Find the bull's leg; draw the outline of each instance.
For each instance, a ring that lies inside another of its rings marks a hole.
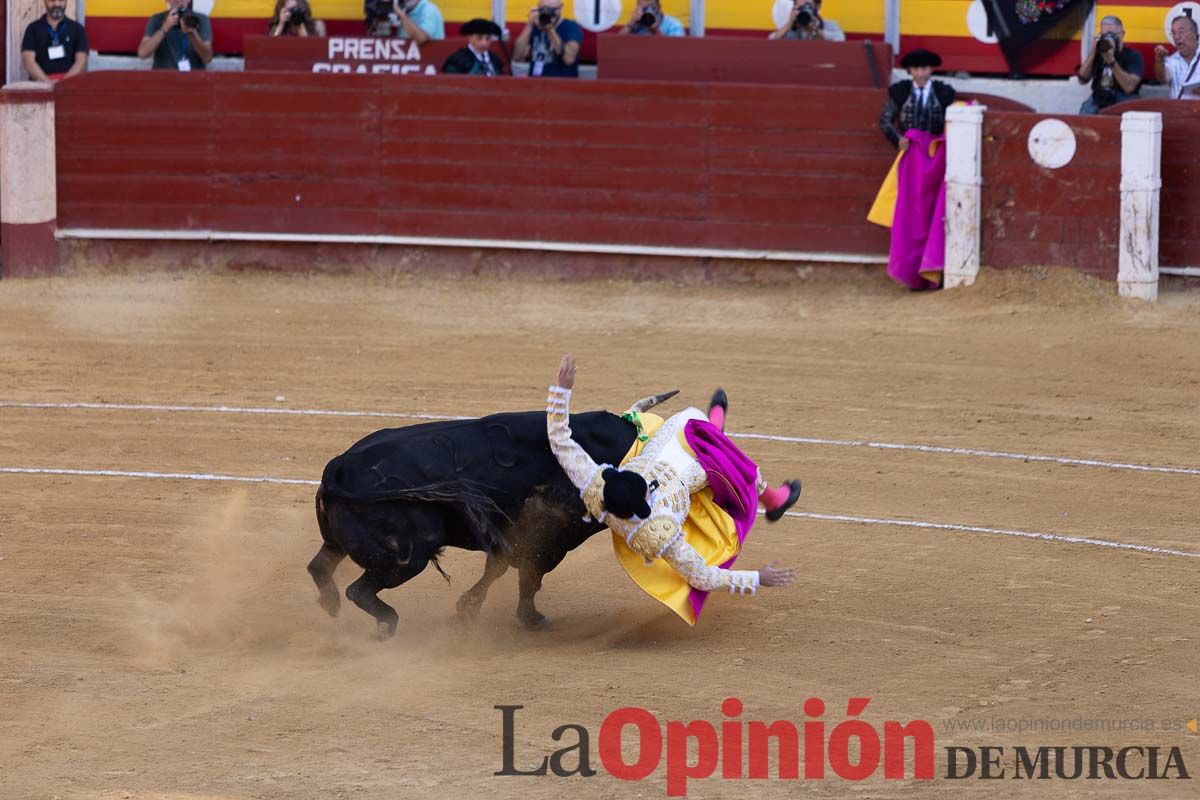
[[[528,629],[533,630],[544,628],[547,623],[546,617],[537,611],[534,600],[536,593],[540,590],[544,571],[539,568],[529,564],[522,564],[519,568],[519,599],[517,609],[517,616],[522,625]]]
[[[492,584],[507,572],[509,565],[498,557],[490,554],[486,561],[484,573],[476,584],[461,595],[456,604],[457,613],[466,619],[473,619],[477,616],[489,590]]]
[[[378,597],[378,592],[385,588],[389,588],[388,583],[369,572],[365,572],[362,576],[348,586],[346,592],[347,598],[360,608],[375,617],[377,624],[376,638],[382,641],[394,635],[398,621],[398,614],[393,608]]]
[[[340,598],[338,590],[332,579],[334,571],[338,565],[345,557],[346,553],[335,546],[325,543],[308,565],[307,569],[319,591],[319,605],[332,617],[336,617],[340,609]]]

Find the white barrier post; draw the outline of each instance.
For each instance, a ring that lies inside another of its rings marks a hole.
[[[50,86],[36,83],[15,83],[0,90],[0,247],[3,275],[7,277],[36,275],[53,271],[57,267],[56,222],[56,168],[54,94]]]
[[[1160,112],[1130,112],[1123,113],[1121,126],[1122,138],[1119,267],[1118,278],[1120,296],[1136,298],[1153,302],[1157,300],[1159,276],[1159,215],[1160,207],[1162,119]]]
[[[946,199],[944,287],[949,288],[972,285],[977,277],[980,265],[980,241],[982,194],[982,128],[985,105],[955,105],[946,110],[946,170],[945,177]]]

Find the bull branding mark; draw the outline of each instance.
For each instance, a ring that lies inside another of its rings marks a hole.
[[[381,469],[383,462],[381,461],[369,467],[368,471],[376,475],[379,479],[376,483],[373,488],[381,488],[385,485],[389,478],[389,476],[385,475]]]
[[[430,439],[434,444],[449,450],[451,464],[455,474],[461,473],[467,468],[468,464],[459,462],[457,446],[451,438],[443,434],[437,434]]]
[[[401,566],[406,566],[411,562],[415,546],[413,541],[410,538],[407,542],[408,546],[408,553],[402,558],[397,558],[395,563]],[[384,539],[384,543],[387,548],[398,555],[400,551],[400,542],[396,536],[389,536]]]
[[[508,426],[500,423],[492,423],[486,426],[486,434],[492,449],[492,455],[496,464],[504,468],[511,468],[517,465],[516,449],[513,445],[513,436]],[[495,435],[493,431],[498,431],[500,435]]]

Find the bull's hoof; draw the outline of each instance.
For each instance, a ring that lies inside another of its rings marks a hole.
[[[546,630],[549,626],[549,620],[541,613],[534,610],[530,612],[518,612],[518,618],[520,623],[524,629],[532,631]]]
[[[394,636],[396,628],[396,624],[392,622],[382,621],[378,621],[376,630],[372,637],[372,639],[378,642],[383,642],[389,640]]]
[[[478,617],[483,601],[483,599],[469,592],[465,592],[458,599],[456,605],[456,611],[458,616],[464,621],[473,621]]]
[[[324,609],[329,616],[335,618],[339,615],[341,602],[339,594],[335,591],[321,593],[318,599],[318,603],[322,609]]]

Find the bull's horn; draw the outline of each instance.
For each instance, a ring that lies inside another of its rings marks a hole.
[[[672,390],[667,392],[644,398],[638,401],[631,406],[630,411],[636,413],[642,413],[670,399],[679,393],[679,390]]]

